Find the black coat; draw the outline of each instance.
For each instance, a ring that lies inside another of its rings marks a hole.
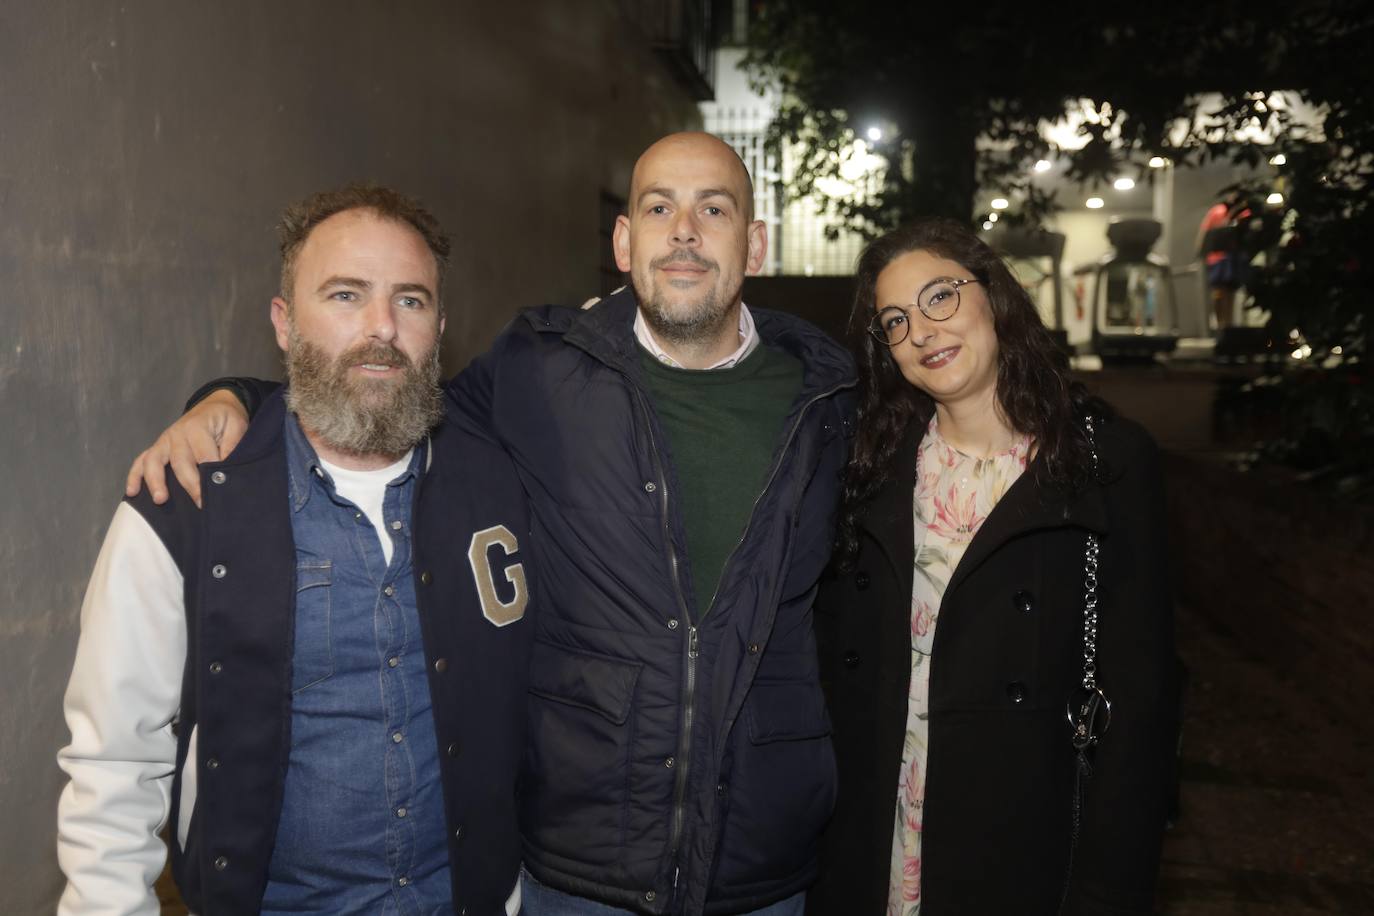
[[[1074,755],[1065,713],[1067,700],[1082,678],[1085,537],[1090,530],[1100,536],[1098,682],[1112,703],[1113,721],[1095,755],[1096,774],[1089,783],[1065,912],[1089,914],[1150,913],[1170,781],[1177,712],[1171,605],[1165,566],[1165,518],[1157,449],[1143,429],[1120,418],[1100,425],[1097,436],[1105,471],[1102,481],[1071,497],[1052,493],[1024,473],[989,515],[954,572],[941,605],[931,659],[929,746],[922,852],[922,916],[1056,913],[1069,869]],[[837,808],[824,840],[821,878],[810,896],[809,913],[839,916],[878,916],[885,906],[910,673],[910,600],[913,572],[913,497],[918,428],[902,444],[895,474],[861,511],[857,564],[851,572],[827,579],[815,604],[821,665],[833,722],[840,780]]]

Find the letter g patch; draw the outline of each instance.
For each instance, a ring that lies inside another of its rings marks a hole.
[[[523,565],[519,563],[499,567],[503,578],[513,589],[512,599],[503,602],[498,594],[496,584],[497,562],[491,558],[491,547],[498,546],[507,558],[519,550],[518,540],[503,524],[474,533],[469,547],[468,556],[483,614],[493,624],[501,628],[522,618],[528,601],[528,590]]]

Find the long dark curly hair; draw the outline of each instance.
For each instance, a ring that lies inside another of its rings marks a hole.
[[[905,380],[887,347],[868,332],[875,310],[876,286],[879,274],[901,255],[920,250],[959,263],[980,281],[990,305],[999,349],[995,395],[1009,426],[1033,440],[1037,453],[1028,469],[1039,481],[1070,491],[1082,486],[1093,474],[1090,447],[1081,419],[1086,413],[1105,418],[1109,409],[1070,376],[1068,359],[1044,325],[1033,302],[999,256],[966,227],[949,220],[930,219],[899,228],[871,242],[860,256],[856,272],[856,293],[846,332],[859,372],[856,440],[846,474],[836,553],[837,566],[842,570],[852,563],[858,547],[856,524],[858,510],[891,475],[894,459],[910,424],[926,425],[935,409],[934,400]]]

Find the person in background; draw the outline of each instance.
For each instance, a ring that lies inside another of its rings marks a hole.
[[[1076,382],[1029,299],[997,255],[962,225],[927,220],[872,241],[860,258],[849,335],[859,368],[858,430],[846,477],[834,574],[823,581],[816,603],[817,633],[839,767],[837,809],[824,837],[821,878],[809,897],[808,912],[820,916],[1150,913],[1171,780],[1177,704],[1160,469],[1156,446],[1136,424],[1112,414]]]
[[[1208,210],[1200,224],[1196,248],[1204,260],[1206,269],[1205,278],[1218,334],[1233,323],[1235,315],[1235,298],[1237,290],[1245,284],[1248,267],[1248,258],[1241,245],[1239,223],[1251,215],[1244,195],[1239,191],[1232,191]]]

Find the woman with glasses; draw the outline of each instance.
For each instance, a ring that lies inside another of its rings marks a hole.
[[[1176,711],[1170,598],[1165,574],[1164,511],[1157,448],[1137,425],[1112,416],[1077,383],[1027,295],[997,255],[962,226],[931,220],[892,233],[871,243],[860,258],[850,332],[860,374],[858,428],[845,488],[835,569],[816,600],[817,629],[840,775],[836,812],[826,835],[822,875],[809,900],[810,914],[908,916],[1150,913],[1171,780]]]

